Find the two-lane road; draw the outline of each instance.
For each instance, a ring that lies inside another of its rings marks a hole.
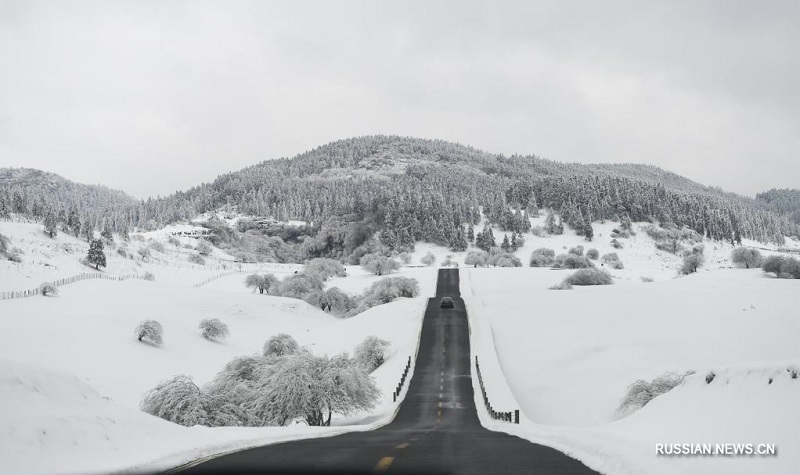
[[[470,349],[469,332],[464,303],[460,297],[458,270],[439,270],[436,297],[449,296],[454,297],[455,309],[439,309],[439,298],[430,299],[424,317],[419,352],[408,392],[394,420],[389,424],[374,431],[351,433],[334,437],[295,441],[250,449],[216,458],[186,469],[183,473],[201,474],[216,473],[296,473],[300,472],[375,473],[521,474],[584,474],[595,473],[579,462],[553,449],[502,433],[490,431],[480,425],[474,402],[470,368]]]

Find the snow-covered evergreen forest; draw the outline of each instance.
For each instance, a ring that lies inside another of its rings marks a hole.
[[[800,235],[800,194],[795,190],[770,190],[753,199],[705,186],[653,166],[632,164],[596,165],[560,163],[533,156],[506,157],[443,141],[390,136],[368,136],[333,142],[289,159],[269,160],[164,198],[152,198],[138,202],[123,193],[98,186],[79,185],[52,174],[26,169],[0,169],[0,218],[13,213],[31,216],[75,235],[86,235],[91,230],[126,233],[132,230],[152,230],[226,206],[236,208],[241,214],[281,221],[296,220],[310,223],[289,233],[267,229],[256,223],[239,225],[241,233],[255,228],[268,237],[276,261],[291,262],[317,257],[346,258],[378,230],[382,244],[395,250],[413,249],[414,242],[423,241],[458,248],[465,237],[476,234],[470,227],[479,221],[481,206],[490,222],[509,232],[524,232],[525,215],[536,215],[541,208],[557,210],[561,220],[591,239],[593,222],[607,220],[650,221],[666,227],[687,227],[711,239],[739,243],[742,238],[781,244],[784,236]]]

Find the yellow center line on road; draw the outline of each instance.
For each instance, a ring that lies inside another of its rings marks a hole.
[[[388,470],[392,463],[395,457],[384,457],[379,460],[373,471],[375,473],[382,473]]]
[[[402,443],[398,445],[395,447],[398,449],[403,449],[409,446],[411,444],[407,443]]]

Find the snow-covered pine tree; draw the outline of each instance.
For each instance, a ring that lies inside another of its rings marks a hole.
[[[450,249],[455,252],[461,252],[466,250],[468,246],[464,233],[462,226],[459,226],[455,234],[451,240],[450,245]]]
[[[504,236],[503,240],[501,244],[501,249],[505,252],[509,252],[511,245],[510,247],[510,242],[507,234],[504,234]]]
[[[106,257],[103,251],[104,248],[102,240],[96,239],[90,242],[89,250],[87,256],[87,261],[94,266],[98,271],[100,266],[106,267]]]
[[[106,223],[100,235],[104,239],[106,243],[112,243],[114,240],[112,231],[110,226]]]
[[[555,215],[552,211],[548,211],[545,221],[545,229],[548,234],[557,234],[556,229],[557,231]]]
[[[54,209],[51,208],[47,213],[44,220],[44,228],[45,232],[53,239],[57,234],[57,216]]]

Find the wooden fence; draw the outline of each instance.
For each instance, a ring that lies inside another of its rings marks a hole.
[[[409,372],[411,367],[411,357],[409,355],[408,360],[401,377],[400,380],[393,393],[393,402],[396,402],[398,397],[399,397],[404,386]]]
[[[507,412],[501,412],[495,411],[490,402],[485,388],[477,354],[475,360],[476,371],[478,378],[483,400],[487,411],[492,419],[519,424],[519,410],[515,410],[513,413],[509,411]]]
[[[110,275],[98,272],[76,274],[70,277],[59,279],[50,283],[58,287],[89,279],[99,279],[121,281],[131,279],[144,279],[144,277],[139,275],[133,274],[118,276]],[[0,292],[0,300],[4,300],[31,297],[40,295],[40,291],[38,287],[37,288],[19,291],[4,291]]]
[[[224,272],[216,274],[204,280],[193,285],[193,287],[198,288],[218,279],[229,276],[234,275],[252,274],[260,271],[264,268],[284,269],[300,271],[306,266],[299,264],[264,263],[260,263],[258,264],[244,264],[244,266],[250,268],[243,268]]]

